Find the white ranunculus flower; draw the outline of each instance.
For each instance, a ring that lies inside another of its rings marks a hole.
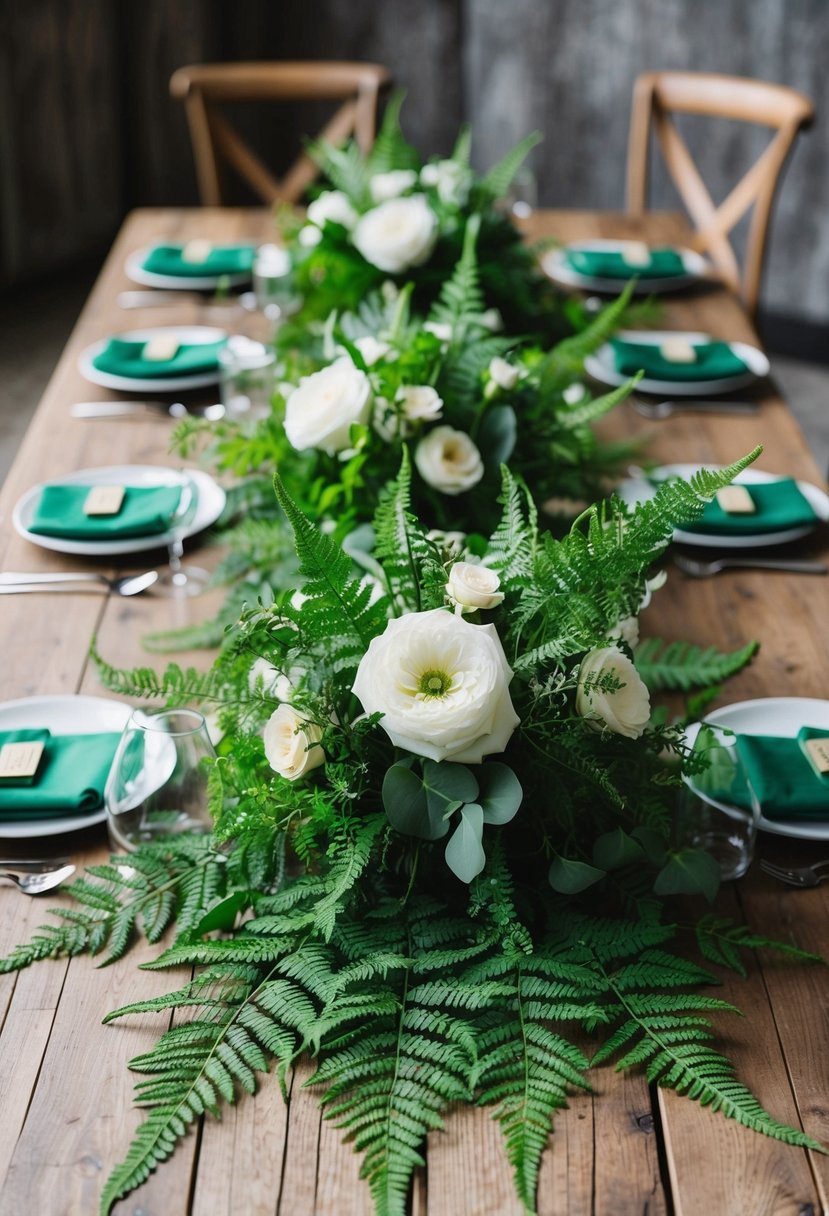
[[[321,228],[328,221],[336,222],[350,231],[356,223],[358,218],[357,213],[344,192],[337,190],[323,192],[308,205],[306,214],[309,221]]]
[[[353,243],[363,257],[371,264],[388,273],[399,274],[413,266],[421,265],[430,256],[437,238],[437,219],[424,195],[419,194],[401,198],[393,198],[365,213],[358,222],[352,234]]]
[[[420,756],[463,763],[480,763],[485,755],[503,752],[519,720],[508,693],[512,674],[494,625],[474,625],[440,608],[391,619],[383,634],[373,639],[359,666],[353,688],[366,713],[383,713],[380,724],[396,746]]]
[[[605,726],[612,731],[628,738],[638,738],[643,734],[650,716],[650,703],[648,690],[630,659],[616,645],[590,651],[583,660],[579,671],[576,708],[591,726],[601,731]],[[604,676],[613,676],[622,686],[611,692],[595,687],[595,681]]]
[[[491,361],[488,370],[490,378],[499,388],[509,391],[515,387],[520,377],[520,369],[515,367],[503,358],[495,356]]]
[[[312,248],[319,244],[322,239],[322,233],[319,227],[310,223],[303,226],[300,230],[297,237],[299,244],[307,248]]]
[[[355,340],[353,344],[361,354],[367,366],[372,366],[381,359],[386,357],[392,350],[390,344],[371,335],[366,335]]]
[[[505,594],[499,591],[500,583],[499,576],[492,570],[482,565],[465,562],[456,562],[451,568],[446,586],[446,595],[457,604],[461,611],[485,610],[493,608],[502,602]]]
[[[426,483],[445,494],[454,496],[468,490],[480,481],[484,472],[484,466],[479,450],[467,434],[443,425],[430,430],[419,443],[414,454],[415,464],[421,476]]]
[[[410,423],[433,421],[441,417],[444,403],[442,399],[433,387],[426,385],[403,385],[397,391],[396,400],[401,408],[404,419]]]
[[[370,179],[369,188],[372,199],[376,204],[399,197],[414,186],[418,179],[417,171],[402,169],[376,174]]]
[[[296,780],[325,762],[325,753],[319,744],[322,734],[320,727],[302,716],[289,705],[282,703],[273,713],[264,727],[263,738],[266,757],[272,769],[281,776],[290,781]]]
[[[354,423],[365,424],[371,411],[372,394],[370,381],[364,372],[356,368],[348,356],[343,356],[326,368],[301,380],[299,386],[292,391],[286,402],[284,428],[292,447],[300,451],[314,447],[332,455],[350,446],[350,428]]]

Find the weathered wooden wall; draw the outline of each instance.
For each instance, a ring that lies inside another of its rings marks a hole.
[[[0,283],[15,283],[103,251],[123,213],[134,204],[185,204],[196,199],[189,142],[181,108],[169,99],[167,84],[173,69],[189,61],[255,58],[362,58],[386,63],[408,93],[404,119],[409,137],[427,152],[448,150],[461,120],[474,123],[476,161],[486,166],[529,129],[543,130],[546,140],[533,156],[543,205],[621,207],[630,91],[635,74],[649,67],[686,67],[723,71],[790,83],[813,96],[820,120],[796,149],[779,199],[764,298],[767,309],[829,324],[829,153],[824,116],[829,112],[829,5],[826,0],[488,0],[104,0],[0,0]],[[763,133],[724,125],[704,129],[689,130],[716,198],[762,147]],[[310,107],[276,122],[266,114],[243,118],[252,140],[277,155],[287,154],[318,116]],[[672,206],[672,192],[657,176],[654,202]]]

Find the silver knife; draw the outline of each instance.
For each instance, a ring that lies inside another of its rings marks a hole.
[[[105,401],[75,403],[70,408],[70,416],[83,419],[112,418],[166,414],[174,418],[182,418],[190,416],[205,418],[209,421],[216,421],[224,416],[225,406],[219,403],[206,406],[189,405],[179,402],[169,403],[158,401]]]

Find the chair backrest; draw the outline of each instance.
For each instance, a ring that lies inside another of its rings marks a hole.
[[[339,101],[343,103],[317,137],[338,145],[353,135],[363,151],[369,150],[375,136],[378,95],[391,86],[391,74],[382,66],[369,63],[318,61],[256,62],[194,65],[177,69],[170,81],[171,94],[184,102],[193,146],[201,203],[216,206],[224,204],[224,164],[230,165],[264,202],[297,202],[319,171],[310,156],[303,153],[279,180],[217,109],[223,103],[299,101]]]
[[[652,121],[665,165],[697,229],[694,248],[709,255],[725,282],[741,295],[750,314],[756,312],[771,208],[781,170],[798,131],[814,117],[814,106],[806,96],[786,86],[711,73],[668,71],[640,74],[634,85],[628,154],[627,205],[629,214],[640,214],[646,209],[650,132]],[[672,117],[672,111],[748,121],[777,129],[766,149],[720,205],[716,206]],[[754,208],[749,227],[742,275],[728,235],[753,204]]]

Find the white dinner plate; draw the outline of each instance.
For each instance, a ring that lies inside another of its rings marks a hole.
[[[156,245],[149,245],[131,253],[125,263],[125,272],[132,281],[143,285],[165,289],[204,291],[214,290],[221,284],[236,286],[249,282],[252,276],[251,271],[220,275],[180,276],[163,274],[145,270],[143,264]]]
[[[723,394],[754,383],[756,379],[769,375],[770,365],[767,356],[757,348],[743,342],[730,342],[729,346],[732,352],[746,364],[748,370],[744,373],[708,380],[686,381],[666,381],[644,377],[637,384],[637,391],[658,394],[667,398],[681,396],[702,397]],[[619,386],[626,383],[630,377],[619,372],[615,366],[613,346],[607,342],[585,360],[585,370],[594,379],[606,385]],[[650,345],[660,345],[668,339],[678,339],[692,343],[703,343],[711,340],[711,335],[698,332],[670,331],[622,331],[618,333],[618,338]]]
[[[829,496],[820,488],[810,483],[796,481],[797,486],[815,512],[817,519],[814,524],[753,535],[728,536],[687,531],[678,528],[674,530],[673,539],[679,543],[709,548],[728,549],[756,548],[792,542],[809,534],[819,522],[829,520]],[[694,464],[672,464],[660,466],[652,470],[649,477],[643,474],[630,477],[622,482],[617,489],[618,496],[630,506],[656,496],[657,487],[653,482],[675,477],[687,479],[703,468],[715,469],[721,466]],[[734,479],[735,484],[753,484],[774,482],[783,479],[779,476],[749,466]]]
[[[145,487],[191,483],[197,494],[196,512],[180,533],[176,530],[140,537],[87,541],[38,535],[29,531],[35,507],[43,486],[35,485],[20,498],[13,509],[12,522],[17,532],[31,543],[53,551],[93,557],[103,557],[141,552],[165,547],[179,535],[185,539],[213,524],[224,509],[226,498],[224,490],[205,472],[198,470],[182,472],[158,466],[123,465],[102,467],[74,472],[56,480],[66,484],[113,485]]]
[[[0,703],[0,730],[43,728],[58,734],[88,734],[123,731],[132,712],[131,705],[120,701],[90,696],[59,695],[55,696],[37,696]],[[105,806],[92,812],[84,814],[69,814],[42,819],[0,820],[0,838],[13,838],[18,839],[50,836],[81,829],[104,821],[106,817]]]
[[[78,365],[81,374],[89,381],[100,386],[126,392],[138,392],[151,395],[160,392],[181,392],[213,385],[219,382],[219,368],[199,373],[167,377],[132,377],[113,374],[98,370],[92,362],[106,347],[108,339],[103,339],[87,347],[79,356]],[[173,336],[181,343],[193,344],[212,343],[227,337],[226,330],[205,326],[163,326],[123,332],[112,336],[128,341],[147,342],[159,336]]]
[[[829,730],[829,701],[809,698],[763,698],[736,703],[713,711],[703,720],[738,733],[795,738],[802,727],[809,726]],[[829,813],[825,822],[802,820],[774,821],[763,816],[761,808],[760,828],[773,834],[804,839],[829,840]],[[686,740],[692,746],[702,723],[695,723],[686,728]]]
[[[588,290],[620,294],[626,283],[624,279],[600,277],[580,274],[567,261],[567,250],[618,251],[631,242],[616,239],[592,239],[572,242],[565,246],[550,250],[542,256],[540,264],[545,273],[555,282]],[[712,269],[711,264],[697,252],[682,248],[676,248],[685,268],[684,274],[655,278],[639,278],[633,288],[634,294],[647,294],[668,292],[686,287],[700,280],[710,278]],[[636,267],[630,267],[630,279],[637,274]]]

